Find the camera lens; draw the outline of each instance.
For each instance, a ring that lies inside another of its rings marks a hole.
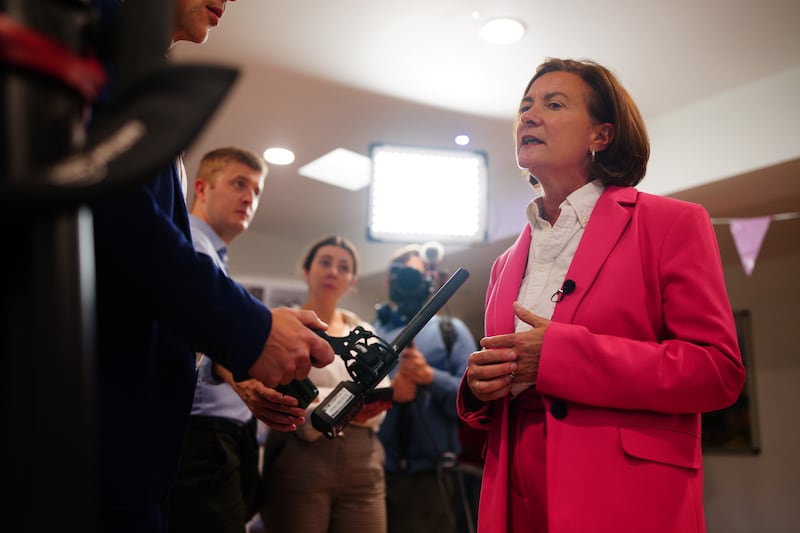
[[[407,294],[412,295],[418,293],[422,289],[423,281],[422,275],[418,270],[407,267],[402,267],[396,273],[395,281],[397,291],[403,294]]]
[[[400,320],[404,323],[417,313],[432,292],[432,281],[423,273],[416,269],[400,265],[392,265],[390,272],[390,298],[397,306],[397,312]]]

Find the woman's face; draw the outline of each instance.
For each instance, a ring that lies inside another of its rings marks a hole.
[[[305,276],[311,294],[317,297],[332,297],[338,300],[354,283],[355,279],[353,258],[349,252],[343,248],[333,245],[325,245],[318,249]]]
[[[588,182],[590,151],[596,141],[602,125],[595,122],[589,114],[587,104],[590,88],[578,75],[567,72],[551,72],[543,75],[534,82],[522,100],[516,120],[516,144],[518,165],[540,179],[554,175],[560,179],[578,178]]]

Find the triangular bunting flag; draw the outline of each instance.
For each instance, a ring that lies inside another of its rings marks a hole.
[[[755,262],[772,218],[771,216],[760,216],[762,217],[742,218],[730,218],[730,229],[745,272],[750,277],[755,265]]]

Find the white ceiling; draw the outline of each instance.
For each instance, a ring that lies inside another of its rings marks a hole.
[[[336,232],[353,239],[362,251],[364,268],[360,285],[382,291],[385,260],[396,245],[368,243],[365,236],[366,190],[351,192],[299,176],[296,169],[339,146],[366,155],[375,141],[451,148],[456,133],[470,133],[473,148],[488,153],[490,169],[490,242],[465,250],[445,249],[454,265],[473,265],[475,284],[464,292],[482,296],[487,268],[496,254],[522,226],[522,208],[531,195],[515,164],[511,133],[513,118],[521,93],[537,65],[547,56],[595,59],[615,70],[649,120],[686,105],[800,65],[800,2],[796,0],[618,0],[611,2],[580,0],[553,2],[518,0],[244,0],[229,2],[221,24],[203,46],[180,43],[170,52],[173,60],[235,65],[242,70],[238,84],[187,153],[187,168],[191,174],[203,152],[222,145],[242,145],[258,151],[275,144],[293,149],[298,157],[290,167],[272,166],[259,211],[250,230],[238,240],[299,254],[314,238]],[[798,164],[778,169],[786,178],[777,181],[783,188],[762,198],[761,207],[732,202],[715,205],[719,216],[738,215],[737,209],[800,208]],[[511,16],[523,22],[528,30],[521,43],[493,47],[476,38],[480,22],[499,16]],[[752,178],[728,181],[726,194],[704,193],[706,200],[743,197],[735,183],[753,185]],[[297,257],[288,261],[277,258],[264,268],[263,274],[288,274]],[[744,127],[749,113],[758,113],[758,109],[739,109]],[[409,216],[420,216],[410,205]]]
[[[565,0],[549,3],[532,0],[407,0],[398,3],[375,0],[244,0],[229,4],[221,25],[202,49],[192,46],[192,57],[207,57],[237,63],[279,66],[368,91],[463,112],[506,119],[515,112],[521,92],[536,66],[547,56],[594,59],[614,69],[648,117],[798,64],[800,53],[800,6],[796,0],[673,0],[665,3],[652,0]],[[510,16],[523,22],[528,31],[521,42],[507,46],[491,46],[477,39],[480,23],[499,16]]]

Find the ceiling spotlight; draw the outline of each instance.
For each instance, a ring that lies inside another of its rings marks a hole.
[[[497,18],[489,21],[484,24],[479,31],[479,35],[481,39],[492,44],[502,45],[509,44],[519,41],[525,33],[525,29],[522,23],[516,20],[509,18]]]
[[[470,138],[468,135],[464,134],[460,134],[455,137],[454,141],[457,145],[461,146],[465,146],[469,144],[470,142]]]
[[[272,147],[265,150],[263,154],[264,159],[269,163],[276,165],[288,165],[294,162],[295,156],[291,150],[284,148],[276,147]]]

